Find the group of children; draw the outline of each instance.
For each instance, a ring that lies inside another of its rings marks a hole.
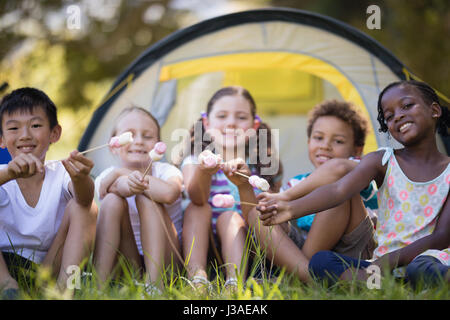
[[[49,145],[58,141],[62,130],[57,120],[55,106],[43,91],[31,88],[18,88],[3,98],[0,107],[1,148],[7,148],[13,160],[0,168],[0,291],[16,294],[18,287],[15,267],[38,264],[51,268],[61,289],[67,286],[69,265],[79,265],[92,255],[100,291],[111,279],[119,260],[124,258],[144,274],[144,286],[148,293],[159,292],[163,285],[162,276],[168,267],[185,267],[193,288],[210,287],[207,267],[210,249],[214,249],[225,270],[225,288],[237,288],[238,276],[246,277],[248,270],[246,245],[249,234],[272,262],[307,283],[315,279],[349,279],[355,275],[362,280],[369,276],[364,270],[372,264],[389,271],[405,271],[404,276],[413,282],[420,278],[449,281],[450,207],[446,202],[450,180],[449,158],[438,151],[435,132],[446,134],[450,119],[447,108],[441,106],[434,90],[422,82],[402,81],[391,84],[381,92],[378,104],[380,131],[387,132],[405,147],[396,150],[385,148],[361,157],[367,131],[367,121],[347,102],[330,100],[317,105],[310,115],[307,131],[309,159],[315,168],[313,172],[296,176],[283,187],[281,161],[276,173],[267,175],[261,157],[279,160],[271,143],[269,126],[257,115],[255,101],[246,89],[236,86],[222,88],[212,96],[199,120],[203,131],[213,144],[200,140],[201,150],[195,147],[198,139],[192,129],[190,150],[179,168],[169,163],[153,161],[149,175],[143,174],[150,161],[149,152],[160,139],[160,127],[155,118],[145,109],[134,107],[124,109],[113,124],[112,137],[130,131],[134,142],[110,151],[120,160],[120,166],[107,168],[93,181],[89,174],[95,163],[76,150],[65,160],[44,162]],[[212,197],[218,194],[230,194],[236,201],[230,209],[212,206]],[[270,191],[263,192],[249,184],[249,175],[261,176],[270,183]],[[210,166],[199,160],[199,155],[212,147],[221,160]],[[98,194],[99,208],[94,200],[94,192]],[[264,134],[267,145],[258,143]]]

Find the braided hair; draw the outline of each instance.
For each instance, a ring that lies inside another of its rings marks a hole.
[[[444,136],[448,136],[447,128],[450,126],[450,112],[448,108],[440,104],[439,98],[434,89],[427,84],[426,83],[414,80],[404,80],[400,81],[394,82],[385,87],[380,94],[378,100],[377,109],[378,107],[378,115],[377,119],[380,125],[379,132],[387,132],[388,128],[386,124],[382,107],[381,101],[385,93],[390,89],[394,87],[410,85],[418,89],[421,93],[422,97],[427,104],[437,103],[441,107],[442,113],[438,120],[436,125],[436,129],[438,133]]]

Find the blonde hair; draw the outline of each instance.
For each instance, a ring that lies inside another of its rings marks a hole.
[[[111,133],[111,137],[116,135],[117,133],[117,124],[121,118],[122,118],[126,115],[134,111],[138,111],[142,112],[152,119],[154,122],[157,128],[157,136],[158,142],[160,139],[160,126],[158,122],[154,116],[147,110],[141,107],[134,106],[130,106],[122,110],[118,116],[116,117],[113,128]]]

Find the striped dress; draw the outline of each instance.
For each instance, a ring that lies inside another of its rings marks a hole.
[[[234,206],[230,208],[217,208],[212,205],[212,197],[217,194],[231,194],[234,198],[236,202],[240,202],[240,198],[239,194],[238,189],[225,175],[221,169],[217,173],[212,176],[210,191],[208,202],[212,209],[212,229],[215,236],[216,234],[216,226],[218,217],[224,212],[230,211],[234,211],[242,215],[241,207],[240,204],[234,204]],[[181,164],[181,168],[188,164],[198,164],[197,157],[191,155],[191,156],[185,158]],[[187,195],[185,197],[186,199],[183,205],[185,209],[190,201]],[[256,174],[256,168],[250,165],[251,175]],[[262,192],[259,189],[254,188],[255,194]]]

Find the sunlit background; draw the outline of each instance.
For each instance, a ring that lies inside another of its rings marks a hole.
[[[7,87],[0,93],[0,97],[14,89],[25,86],[31,86],[43,89],[57,105],[59,110],[59,120],[64,130],[61,141],[51,148],[47,158],[61,158],[67,156],[70,151],[76,148],[93,112],[107,93],[117,76],[148,47],[175,31],[203,20],[228,13],[257,8],[276,7],[286,7],[302,9],[326,15],[347,23],[377,40],[419,77],[448,96],[450,92],[450,67],[448,60],[450,53],[450,13],[448,0],[337,1],[333,0],[243,0],[239,1],[225,0],[86,0],[74,1],[54,0],[42,1],[26,0],[22,1],[1,0],[0,7],[0,85],[7,83]],[[381,7],[381,30],[369,30],[366,25],[367,14],[366,9],[371,3]],[[80,11],[80,21],[71,20],[74,7]],[[72,24],[78,22],[80,27],[74,29]]]

